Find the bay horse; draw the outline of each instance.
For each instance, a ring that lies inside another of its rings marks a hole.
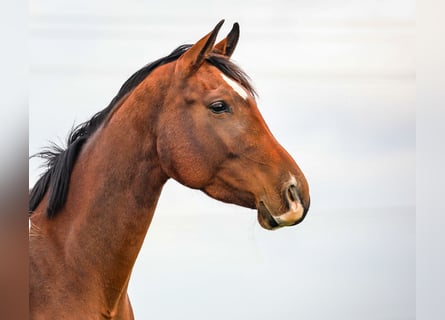
[[[143,67],[128,79],[108,106],[71,132],[65,149],[54,147],[37,154],[47,160],[47,169],[30,192],[29,210],[30,218],[30,315],[32,319],[133,319],[133,313],[127,294],[127,289],[131,272],[154,213],[163,186],[170,177],[188,187],[201,190],[214,199],[257,210],[257,218],[262,228],[271,229],[294,225],[302,221],[308,210],[310,201],[308,183],[294,160],[274,138],[257,108],[254,90],[244,72],[230,60],[239,38],[239,26],[236,22],[227,37],[215,44],[216,37],[224,19],[213,30],[193,45],[180,46],[169,55]]]

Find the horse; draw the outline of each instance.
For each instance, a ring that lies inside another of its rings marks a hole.
[[[145,66],[130,77],[123,85],[107,107],[71,131],[65,149],[54,145],[37,154],[46,161],[46,169],[30,192],[29,207],[30,290],[29,295],[30,313],[31,319],[134,319],[133,313],[127,292],[131,272],[151,222],[163,185],[171,178],[188,187],[202,191],[214,199],[257,210],[258,223],[267,230],[296,225],[305,218],[310,204],[309,187],[303,173],[290,155],[276,140],[267,126],[256,105],[256,93],[247,75],[230,58],[239,40],[239,26],[236,22],[227,36],[216,44],[217,34],[225,20],[221,20],[212,31],[192,45],[182,45],[168,55]]]

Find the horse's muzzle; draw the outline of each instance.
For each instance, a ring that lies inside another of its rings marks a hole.
[[[260,201],[257,207],[258,209],[258,220],[261,226],[266,229],[272,230],[287,226],[292,226],[302,222],[306,215],[309,208],[309,203],[306,208],[303,205],[298,194],[296,186],[293,183],[284,189],[283,196],[287,205],[288,211],[278,215],[274,215],[268,208],[266,202]]]

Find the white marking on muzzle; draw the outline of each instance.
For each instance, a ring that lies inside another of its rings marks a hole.
[[[281,226],[287,226],[292,225],[303,218],[304,210],[304,208],[299,198],[293,202],[289,197],[288,200],[290,204],[290,208],[289,211],[279,216],[273,216],[274,220]],[[290,179],[287,185],[292,185],[297,186],[297,182],[295,177],[291,174],[290,175]]]
[[[303,218],[304,210],[304,209],[302,205],[299,201],[297,202],[293,202],[289,211],[279,216],[273,216],[274,220],[281,226],[288,226],[292,225]]]
[[[231,79],[225,75],[221,73],[221,75],[223,79],[227,83],[228,83],[231,88],[236,92],[245,100],[248,98],[248,94],[246,90],[239,84],[235,81]]]

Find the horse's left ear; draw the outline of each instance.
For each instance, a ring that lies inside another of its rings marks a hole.
[[[228,57],[231,57],[235,49],[239,39],[240,33],[239,24],[235,22],[232,28],[232,29],[225,39],[221,40],[220,42],[216,44],[213,50],[215,52],[224,55]]]
[[[221,27],[225,20],[221,20],[215,27],[212,32],[211,32],[201,39],[189,49],[179,58],[177,62],[175,71],[182,73],[185,77],[195,72],[201,65],[207,57],[212,50],[218,33]]]

